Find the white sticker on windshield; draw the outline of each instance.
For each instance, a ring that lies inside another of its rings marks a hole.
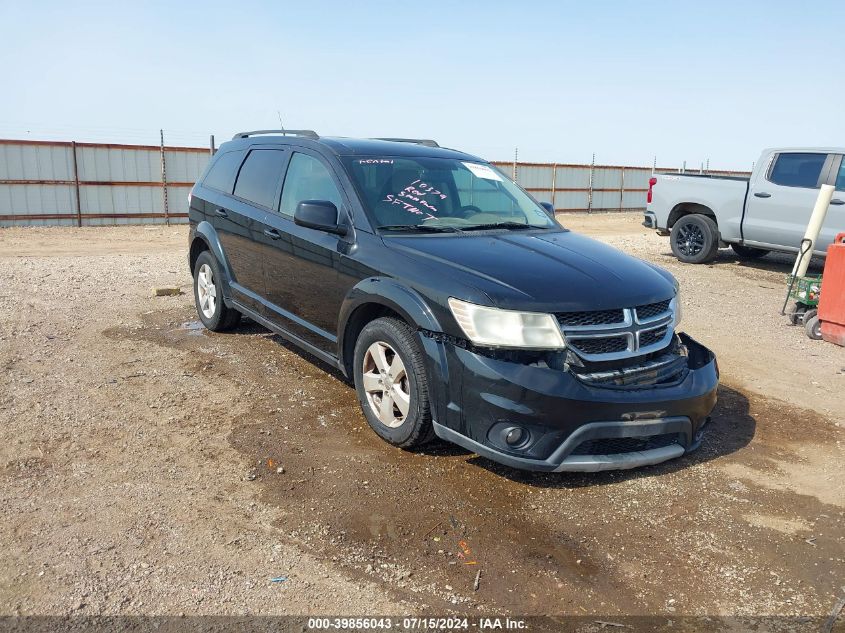
[[[501,176],[488,166],[482,164],[463,162],[462,164],[470,170],[476,177],[491,180],[502,181]]]

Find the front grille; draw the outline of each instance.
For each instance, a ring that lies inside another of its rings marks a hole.
[[[666,300],[664,301],[640,306],[636,308],[637,317],[639,321],[642,321],[656,317],[665,313],[669,310],[671,300]]]
[[[616,310],[594,311],[570,312],[560,313],[556,315],[560,324],[565,327],[578,327],[598,325],[605,325],[620,324],[624,322],[624,313],[621,308]]]
[[[645,437],[607,438],[589,440],[581,443],[572,451],[571,455],[608,455],[621,454],[655,449],[681,443],[678,433],[664,434]]]
[[[612,337],[608,337],[584,339],[574,339],[570,341],[570,345],[585,354],[605,354],[623,352],[627,350],[627,337],[623,336],[616,336]]]
[[[673,324],[672,299],[662,301],[630,308],[607,310],[558,313],[556,317],[560,323],[560,327],[570,347],[586,361],[597,362],[642,356],[641,348],[657,347],[663,342],[668,342]]]
[[[666,327],[656,329],[647,331],[640,333],[640,348],[645,347],[659,343],[666,335],[669,328]]]

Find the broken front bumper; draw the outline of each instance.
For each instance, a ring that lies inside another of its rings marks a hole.
[[[718,371],[714,355],[691,338],[680,335],[688,351],[686,371],[680,373],[677,380],[654,385],[612,386],[588,384],[568,370],[493,358],[444,342],[425,342],[430,358],[436,347],[438,370],[446,370],[446,379],[439,384],[446,401],[444,406],[435,406],[436,415],[435,432],[440,437],[496,461],[516,468],[543,471],[595,471],[630,468],[659,463],[698,448],[704,426],[716,402]]]

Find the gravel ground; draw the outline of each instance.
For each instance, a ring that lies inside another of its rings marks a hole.
[[[358,408],[354,392],[340,377],[248,321],[234,334],[214,335],[197,327],[185,258],[186,228],[3,229],[0,233],[0,364],[0,614],[401,614],[431,612],[605,615],[825,615],[844,591],[843,395],[845,391],[845,349],[806,338],[779,315],[789,258],[772,256],[752,264],[740,263],[727,251],[710,266],[682,266],[671,257],[666,239],[639,228],[639,215],[564,217],[564,224],[673,270],[683,286],[684,328],[719,356],[723,382],[712,428],[699,452],[667,464],[625,473],[543,475],[514,471],[446,445],[411,454],[389,447],[370,432]],[[150,288],[165,285],[182,286],[181,296],[152,297]]]

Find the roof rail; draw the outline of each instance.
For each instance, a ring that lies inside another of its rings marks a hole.
[[[288,130],[280,129],[278,130],[260,130],[240,132],[233,136],[233,140],[259,135],[268,134],[280,134],[284,136],[288,135],[295,136],[300,136],[312,139],[320,139],[319,135],[314,130]]]
[[[373,140],[379,140],[395,142],[400,142],[417,144],[430,147],[440,147],[436,141],[429,139],[421,139],[399,138],[377,138]]]

